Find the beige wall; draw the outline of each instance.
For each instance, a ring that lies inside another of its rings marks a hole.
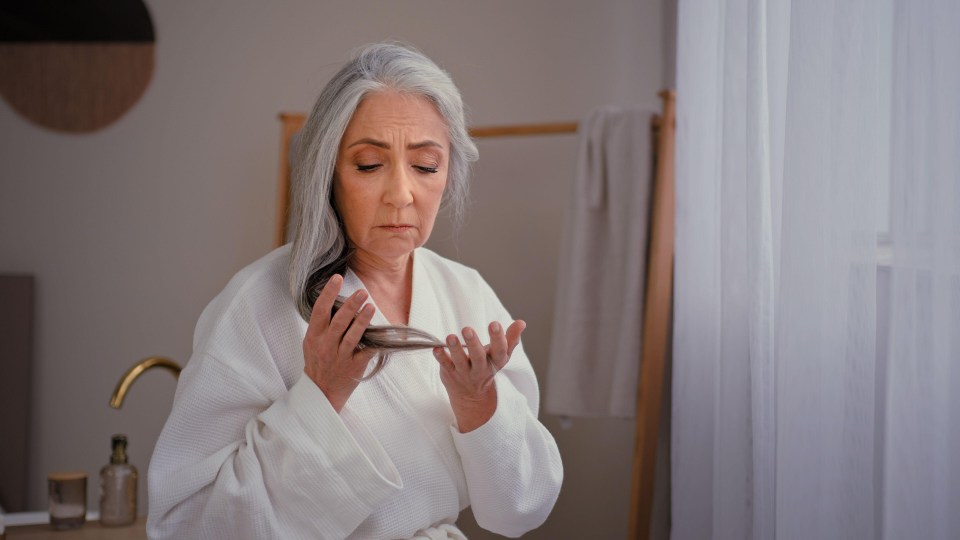
[[[90,135],[64,135],[38,128],[0,104],[0,272],[28,272],[37,275],[37,329],[30,499],[36,508],[44,506],[47,471],[79,468],[94,477],[109,457],[109,435],[123,431],[131,437],[130,456],[145,477],[149,456],[173,399],[174,383],[167,373],[153,372],[138,381],[122,411],[109,410],[106,402],[120,374],[133,362],[148,355],[167,355],[184,363],[189,357],[193,327],[201,310],[236,271],[271,248],[278,146],[277,111],[304,110],[354,46],[391,37],[412,42],[450,71],[461,88],[475,124],[580,120],[594,107],[612,103],[657,106],[655,95],[670,75],[671,0],[477,2],[421,1],[393,2],[195,1],[148,1],[157,34],[156,71],[142,100],[114,125]],[[574,165],[575,136],[481,141],[471,212],[456,244],[447,228],[439,227],[431,244],[436,250],[480,269],[515,315],[529,321],[525,344],[542,378],[546,368],[559,239]],[[544,414],[544,422],[557,437],[567,470],[560,502],[547,524],[528,538],[622,537],[625,529],[633,422],[608,420],[575,421],[571,429],[561,430],[557,418]],[[96,504],[96,483],[91,481],[89,502]]]

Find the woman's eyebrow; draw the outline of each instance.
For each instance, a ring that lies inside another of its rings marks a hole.
[[[390,149],[391,145],[387,142],[369,138],[362,138],[350,144],[347,148],[363,144],[374,146],[385,149]],[[424,141],[413,143],[407,145],[407,150],[413,150],[430,147],[444,148],[441,144],[435,141],[429,139]]]
[[[424,141],[407,145],[407,150],[414,150],[428,147],[432,147],[443,148],[441,144],[435,141],[431,140],[426,140]]]

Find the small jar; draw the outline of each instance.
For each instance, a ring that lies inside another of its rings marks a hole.
[[[87,485],[87,475],[83,472],[58,472],[48,474],[48,494],[50,523],[53,528],[59,530],[76,528],[85,524]]]

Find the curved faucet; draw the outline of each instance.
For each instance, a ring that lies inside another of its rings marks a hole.
[[[162,357],[149,357],[138,362],[131,367],[127,371],[121,378],[116,387],[110,400],[110,406],[116,409],[120,408],[130,387],[137,378],[146,371],[155,367],[160,367],[170,370],[177,380],[182,369],[180,365],[170,359]]]

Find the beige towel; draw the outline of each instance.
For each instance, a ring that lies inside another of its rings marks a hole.
[[[568,416],[600,416],[629,417],[634,415],[640,353],[640,341],[650,195],[653,175],[650,121],[652,113],[633,108],[605,107],[592,113],[582,125],[576,178],[566,221],[560,259],[550,362],[546,386],[545,411]]]

